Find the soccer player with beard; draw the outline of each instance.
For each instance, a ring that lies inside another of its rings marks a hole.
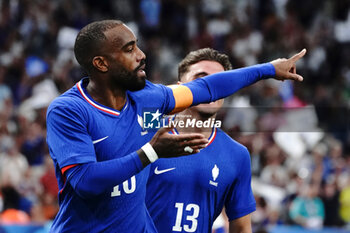
[[[295,62],[304,55],[304,51],[289,59],[277,60],[268,63],[220,73],[171,88],[146,81],[145,66],[145,54],[137,47],[137,39],[132,31],[119,20],[104,20],[91,23],[83,28],[77,35],[74,50],[78,62],[86,71],[88,75],[50,104],[47,113],[47,142],[56,170],[56,175],[59,187],[59,201],[60,209],[52,225],[51,232],[119,232],[126,233],[157,232],[145,204],[146,185],[149,172],[149,164],[160,158],[175,157],[197,153],[209,142],[202,134],[194,133],[178,135],[171,135],[166,128],[158,131],[145,131],[142,123],[143,109],[148,108],[158,109],[157,114],[165,114],[179,112],[188,107],[217,100],[232,94],[236,91],[261,79],[273,77],[280,80],[289,79],[301,81],[302,77],[295,73]],[[190,147],[194,150],[184,150]]]

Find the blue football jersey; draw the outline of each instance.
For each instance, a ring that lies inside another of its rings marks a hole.
[[[162,233],[175,232],[195,232],[202,233],[206,232],[211,233],[214,220],[218,217],[224,206],[229,219],[231,220],[244,216],[254,211],[256,205],[251,186],[251,173],[250,158],[248,150],[242,145],[232,139],[222,131],[218,129],[214,129],[209,139],[208,146],[200,151],[198,154],[171,159],[159,159],[151,165],[150,174],[147,186],[146,203],[150,213],[154,221],[158,231]],[[177,133],[174,129],[172,133]]]
[[[147,81],[145,89],[135,92],[127,92],[127,102],[120,112],[95,102],[87,92],[85,88],[89,80],[85,78],[52,102],[48,109],[47,116],[47,141],[51,156],[54,162],[59,189],[59,202],[60,208],[50,232],[117,232],[124,233],[157,232],[146,208],[145,201],[146,184],[149,173],[149,166],[143,170],[141,162],[137,156],[130,159],[129,164],[134,167],[134,175],[122,183],[117,183],[107,192],[93,198],[84,198],[77,194],[69,182],[69,177],[65,176],[63,169],[80,164],[104,161],[122,157],[138,150],[151,139],[156,131],[145,131],[140,120],[144,108],[157,108],[161,113],[166,113],[172,110],[175,104],[171,89],[161,85],[156,85]]]

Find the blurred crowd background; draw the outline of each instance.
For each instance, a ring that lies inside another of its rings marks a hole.
[[[44,225],[53,219],[58,209],[57,200],[57,187],[53,165],[50,159],[46,142],[45,116],[47,107],[54,98],[74,85],[84,74],[75,60],[72,49],[77,32],[85,25],[95,20],[108,19],[121,19],[138,35],[140,48],[147,54],[147,78],[155,83],[172,84],[177,81],[177,64],[188,52],[199,48],[210,47],[228,55],[235,68],[266,62],[281,57],[287,57],[306,47],[309,53],[298,63],[298,73],[304,76],[304,82],[300,83],[266,80],[240,91],[225,101],[225,107],[218,115],[223,121],[223,129],[235,139],[249,148],[252,160],[252,184],[257,203],[257,211],[252,214],[253,232],[270,232],[274,227],[283,225],[300,226],[306,229],[321,229],[327,226],[350,230],[350,143],[348,117],[350,98],[350,0],[238,0],[106,0],[102,1],[86,0],[0,0],[0,191],[0,221],[2,225],[15,223]]]

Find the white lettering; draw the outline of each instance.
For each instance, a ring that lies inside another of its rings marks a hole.
[[[187,119],[186,126],[187,127],[194,127],[195,125],[196,120],[194,119]]]
[[[223,123],[219,120],[216,121],[214,126],[216,127],[214,128],[221,128],[221,123]]]
[[[171,121],[173,120],[168,121],[168,119],[163,121],[163,124],[165,128],[175,127],[184,128],[195,128],[193,127],[202,128],[213,128],[213,127],[217,128],[221,128],[222,124],[223,123],[219,120],[216,120],[212,118],[210,118],[204,121],[193,119],[188,118],[185,120],[181,120]]]
[[[201,128],[203,125],[203,121],[197,121],[196,123],[196,127],[199,128]]]
[[[129,180],[127,180],[122,183],[124,192],[127,194],[129,194],[133,193],[136,189],[136,180],[135,176],[132,176],[130,180],[131,181],[130,188],[129,185]],[[111,197],[121,196],[121,191],[119,189],[119,185],[117,185],[113,187],[113,192],[111,192]]]
[[[212,121],[211,117],[210,119],[207,119],[207,120],[203,122],[203,127],[205,128],[209,128],[210,126],[210,124]]]
[[[178,123],[179,127],[183,128],[185,124],[184,125],[184,121],[180,120],[182,121],[178,121]]]
[[[217,187],[218,185],[218,183],[216,182],[214,182],[210,180],[209,183],[212,185]]]
[[[200,210],[200,207],[196,204],[188,204],[186,207],[186,211],[184,211],[183,212],[184,203],[175,203],[175,208],[177,208],[177,212],[175,224],[172,229],[173,231],[180,232],[181,232],[183,227],[184,232],[195,232],[198,226],[198,218]],[[184,212],[185,212],[186,216],[187,223],[191,222],[191,225],[186,224],[185,223],[182,228],[182,217]]]

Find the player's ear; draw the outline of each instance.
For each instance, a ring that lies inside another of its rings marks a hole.
[[[106,59],[104,58],[106,57],[100,56],[95,56],[92,61],[93,66],[99,71],[104,73],[108,71],[108,63]]]

